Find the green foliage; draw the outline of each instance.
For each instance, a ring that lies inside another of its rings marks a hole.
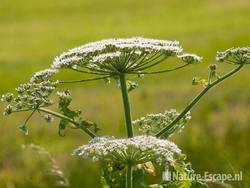
[[[64,115],[72,119],[79,118],[81,111],[77,110],[73,111],[68,108],[72,100],[70,96],[70,94],[69,90],[66,90],[66,91],[59,93],[58,92],[59,100],[59,104],[58,102],[59,108],[59,109],[62,113]],[[62,136],[64,135],[63,131],[65,130],[67,125],[69,122],[67,120],[61,119],[59,125],[59,130],[58,132],[60,136]]]
[[[80,118],[81,112],[80,110],[73,110],[69,109],[69,105],[71,104],[72,98],[71,98],[69,90],[65,90],[65,91],[57,93],[59,97],[59,101],[58,103],[60,112],[65,116],[70,119],[75,121],[74,129],[75,128],[83,129],[86,128],[93,128],[95,133],[96,132],[98,131],[98,128],[96,124],[92,122],[84,120],[81,116]],[[59,128],[58,132],[60,136],[64,136],[64,132],[68,124],[70,123],[69,120],[63,119],[61,119],[59,124]]]
[[[103,170],[102,183],[103,188],[118,188],[125,187],[125,176],[126,170],[124,165],[117,163],[113,164],[109,163],[105,163],[104,165],[103,163]],[[139,168],[135,167],[133,171],[133,186],[136,188],[146,188],[150,187],[145,183],[144,175],[145,177],[145,171],[143,168]]]
[[[118,188],[119,186],[121,187],[125,187],[125,167],[123,164],[117,163],[103,163],[102,170],[103,171],[102,180],[103,187],[107,187]]]

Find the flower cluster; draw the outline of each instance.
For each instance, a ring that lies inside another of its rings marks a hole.
[[[52,69],[68,68],[76,70],[93,74],[108,75],[115,75],[121,73],[137,74],[144,70],[154,66],[164,61],[166,58],[179,55],[182,49],[177,41],[173,41],[150,39],[138,37],[132,37],[134,38],[120,39],[110,39],[89,43],[85,45],[75,48],[63,53],[60,56],[56,57],[51,67]],[[186,54],[178,58],[182,59],[186,63],[198,62],[202,59],[196,55],[190,54]]]
[[[142,117],[132,122],[134,126],[138,126],[140,131],[144,133],[149,135],[153,135],[155,134],[162,129],[168,126],[175,118],[179,116],[180,112],[179,114],[175,109],[170,109],[172,110],[166,110],[165,112],[156,114],[148,114],[144,117]],[[190,113],[187,113],[172,129],[174,130],[169,130],[170,134],[168,136],[179,130],[183,128],[185,123],[189,120],[191,119],[191,117]]]
[[[8,115],[10,114],[14,111],[27,110],[33,110],[39,107],[40,106],[47,106],[53,103],[53,102],[49,97],[50,95],[55,89],[58,84],[58,81],[51,81],[47,80],[49,81],[43,81],[39,83],[31,82],[25,84],[21,84],[20,86],[16,88],[16,92],[19,94],[16,96],[12,93],[8,93],[3,95],[2,94],[1,101],[9,103],[8,104],[4,111],[4,115]]]
[[[220,62],[224,62],[224,61],[228,63],[235,64],[242,64],[240,63],[250,64],[250,47],[239,47],[235,48],[231,48],[223,52],[217,52],[216,60]]]
[[[188,64],[201,62],[203,58],[199,56],[198,56],[195,54],[190,54],[187,53],[183,54],[176,56],[181,59],[183,60],[181,61],[188,63]]]
[[[75,64],[79,63],[81,65],[88,60],[93,60],[94,57],[103,54],[110,54],[115,52],[124,51],[130,52],[136,50],[143,52],[156,52],[160,51],[164,52],[168,54],[177,53],[183,50],[179,46],[179,42],[175,41],[158,40],[152,39],[148,39],[137,37],[132,38],[124,39],[108,39],[90,43],[81,46],[70,50],[67,52],[65,52],[56,58],[52,66],[54,68],[70,67]],[[82,61],[79,60],[82,59]]]
[[[35,75],[31,78],[30,82],[39,83],[43,81],[48,81],[54,74],[58,73],[58,70],[56,69],[46,69],[41,71],[40,71],[34,74]]]
[[[181,150],[173,143],[167,140],[163,140],[152,136],[136,136],[136,137],[125,139],[116,139],[112,137],[99,137],[95,138],[88,144],[80,147],[74,151],[74,154],[81,156],[85,158],[91,158],[94,160],[101,160],[113,162],[119,162],[125,164],[133,164],[131,165],[141,164],[145,163],[149,161],[154,162],[162,166],[167,160],[170,164],[174,164],[176,158],[181,154]]]

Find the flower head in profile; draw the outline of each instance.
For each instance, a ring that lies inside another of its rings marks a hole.
[[[187,54],[182,56],[178,56],[182,52],[182,48],[177,41],[160,40],[143,38],[139,37],[132,37],[134,38],[120,39],[110,39],[89,43],[79,47],[71,49],[68,51],[61,54],[60,56],[56,57],[51,67],[51,68],[56,69],[67,68],[82,72],[93,74],[106,75],[114,76],[120,74],[143,74],[146,70],[155,66],[161,63],[165,60],[170,57],[176,57],[180,59],[185,63],[189,64],[193,62],[197,62],[201,60],[198,56],[191,54]]]
[[[91,158],[94,160],[102,160],[110,162],[119,162],[125,164],[131,164],[133,165],[145,163],[149,161],[154,162],[160,165],[164,164],[167,160],[171,164],[173,164],[177,156],[181,154],[181,150],[173,143],[167,140],[163,140],[152,136],[136,136],[136,137],[125,139],[116,139],[112,137],[99,137],[95,138],[88,144],[80,147],[74,151],[74,154],[81,156],[85,158]]]
[[[226,62],[232,64],[242,64],[242,63],[246,64],[250,64],[250,47],[240,47],[234,48],[235,47],[225,50],[227,51],[221,52],[217,52],[216,60],[220,62]]]

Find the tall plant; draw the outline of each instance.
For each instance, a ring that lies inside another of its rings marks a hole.
[[[55,59],[50,68],[35,73],[28,83],[19,85],[16,89],[17,94],[9,93],[2,96],[2,101],[8,103],[4,111],[4,115],[8,115],[19,112],[30,111],[30,114],[24,122],[19,128],[26,134],[28,134],[27,124],[31,117],[37,112],[42,115],[47,122],[51,122],[55,116],[60,119],[59,128],[59,135],[63,135],[66,128],[80,129],[90,136],[91,140],[89,143],[78,148],[74,151],[74,154],[86,158],[90,158],[96,161],[100,161],[102,165],[102,181],[103,187],[124,187],[128,188],[137,187],[189,187],[194,186],[207,187],[206,183],[199,180],[185,180],[185,177],[193,173],[189,164],[185,162],[185,158],[178,146],[168,140],[170,136],[181,130],[187,121],[191,118],[190,111],[201,98],[205,94],[212,88],[242,69],[246,64],[250,64],[250,48],[246,47],[229,49],[224,52],[218,52],[216,58],[218,62],[225,62],[235,66],[232,70],[222,75],[217,72],[215,64],[209,66],[209,71],[207,80],[196,76],[193,80],[193,85],[202,84],[204,89],[191,101],[186,106],[180,113],[173,109],[157,114],[149,114],[136,120],[132,119],[129,97],[129,92],[139,87],[134,76],[141,78],[149,74],[158,74],[165,73],[182,69],[190,65],[201,62],[202,58],[194,54],[182,53],[182,49],[178,41],[171,41],[141,38],[129,38],[127,39],[109,39],[91,43],[75,48],[63,53]],[[109,83],[112,78],[116,81],[120,90],[123,103],[125,124],[127,132],[127,138],[116,138],[112,136],[107,136],[103,137],[97,136],[98,126],[94,123],[82,117],[80,110],[73,110],[69,108],[72,99],[69,90],[58,91],[58,85],[69,83],[74,83],[98,80],[104,80]],[[52,79],[52,76],[58,73],[63,69],[67,69],[84,74],[95,75],[88,79],[72,80],[64,81]],[[147,173],[154,175],[156,170],[163,171],[165,175],[162,182],[154,185],[148,185],[144,180],[144,174]],[[155,68],[161,64],[166,64],[169,58],[175,58],[178,62],[175,67],[163,69],[162,66],[156,70]],[[57,100],[59,111],[57,112],[49,109],[48,107],[56,103],[49,97],[57,91],[58,100]],[[184,180],[169,180],[166,174],[171,171],[177,172]],[[134,129],[137,128],[141,134],[135,136]]]

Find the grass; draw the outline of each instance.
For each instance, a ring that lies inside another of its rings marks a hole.
[[[186,51],[196,53],[204,57],[204,65],[194,66],[180,72],[154,76],[149,76],[140,81],[139,89],[131,93],[132,113],[135,118],[150,112],[159,112],[173,107],[181,110],[184,106],[200,88],[191,86],[192,76],[205,75],[205,70],[209,63],[213,63],[216,50],[223,50],[233,46],[245,46],[250,44],[250,28],[249,24],[250,16],[250,3],[246,0],[235,1],[231,0],[206,0],[202,1],[194,0],[185,1],[177,0],[173,1],[159,0],[153,1],[145,0],[103,1],[99,0],[83,1],[77,0],[69,1],[49,0],[39,1],[30,0],[22,1],[14,1],[2,0],[0,8],[0,94],[11,90],[19,84],[28,80],[35,71],[48,67],[55,56],[68,49],[88,42],[111,37],[123,37],[140,36],[164,39],[179,40]],[[244,181],[241,186],[246,186],[250,184],[249,145],[250,99],[248,66],[242,72],[211,91],[193,111],[193,118],[181,134],[172,138],[187,154],[197,172],[233,173],[242,170]],[[87,142],[87,136],[79,132],[67,130],[65,138],[58,137],[56,121],[51,125],[46,125],[38,115],[30,123],[30,133],[27,137],[19,133],[17,127],[24,119],[24,114],[6,118],[0,116],[0,187],[42,187],[55,187],[47,172],[46,160],[34,153],[21,149],[21,145],[32,142],[47,148],[56,159],[71,182],[71,187],[98,187],[99,176],[98,165],[70,156],[72,150],[77,146]],[[106,86],[101,82],[93,82],[86,85],[79,84],[75,87],[70,87],[75,98],[73,108],[83,108],[83,114],[88,118],[97,122],[101,128],[100,134],[110,134],[113,130],[117,136],[123,136],[125,129],[123,125],[121,98],[119,91],[114,84]],[[222,66],[219,70],[225,70],[227,66]],[[236,181],[234,187],[241,187]],[[66,79],[72,75],[61,76]]]

